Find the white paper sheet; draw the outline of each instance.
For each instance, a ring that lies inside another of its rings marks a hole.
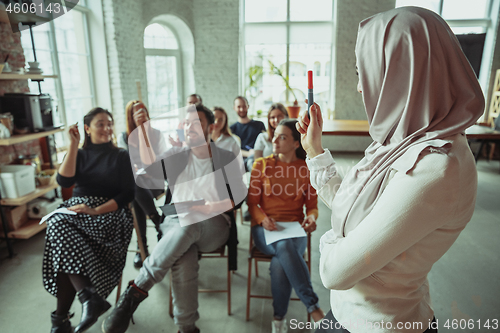
[[[41,224],[43,223],[49,218],[53,215],[57,213],[73,215],[76,215],[77,213],[68,209],[64,207],[63,207],[55,210],[48,214],[43,217],[42,218],[39,224]]]
[[[299,222],[275,222],[278,230],[274,231],[269,231],[264,228],[264,233],[267,245],[271,244],[279,240],[290,238],[305,237],[306,233]]]

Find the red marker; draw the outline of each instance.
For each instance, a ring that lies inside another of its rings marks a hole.
[[[314,102],[313,93],[313,72],[314,71],[310,70],[308,72],[308,106],[307,111],[309,119],[310,119],[310,116],[309,111]]]

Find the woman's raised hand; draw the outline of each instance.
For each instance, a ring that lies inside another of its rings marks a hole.
[[[133,118],[136,126],[139,127],[147,121],[149,120],[148,117],[146,110],[141,102],[133,105]]]
[[[307,114],[307,111],[301,116],[298,118],[298,122],[296,124],[297,129],[301,135],[301,143],[309,158],[312,158],[324,152],[321,141],[323,121],[321,112],[320,108],[318,104],[314,103],[310,108],[309,112],[311,118],[310,120]],[[307,98],[306,103],[307,105]]]
[[[78,128],[78,123],[75,123],[77,124],[71,125],[68,129],[68,134],[70,141],[70,148],[76,148],[77,150],[80,140],[80,134]]]

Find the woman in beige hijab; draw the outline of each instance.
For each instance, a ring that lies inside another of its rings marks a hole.
[[[429,291],[427,275],[433,265],[450,247],[472,217],[477,189],[477,177],[474,160],[463,132],[483,114],[484,98],[478,82],[453,33],[443,19],[433,12],[418,7],[402,7],[373,16],[360,23],[356,48],[357,69],[359,73],[358,90],[362,96],[370,125],[370,134],[374,141],[365,151],[365,157],[341,180],[330,152],[321,147],[322,118],[318,104],[311,107],[311,120],[304,114],[296,125],[302,136],[302,143],[308,155],[307,163],[311,173],[311,184],[317,189],[319,197],[332,209],[331,228],[320,241],[320,273],[323,284],[331,291],[331,308],[335,320],[320,323],[329,332],[437,332]]]

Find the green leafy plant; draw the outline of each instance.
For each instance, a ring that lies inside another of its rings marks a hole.
[[[258,83],[262,78],[264,74],[264,67],[260,65],[254,65],[248,68],[247,75],[248,80],[249,78],[249,83],[246,90],[252,98],[256,98],[259,94],[258,89]],[[286,103],[289,103],[288,96],[288,92],[292,93],[294,100],[294,105],[298,105],[297,98],[293,90],[289,84],[289,76],[287,75],[277,66],[269,59],[265,59],[268,64],[270,69],[269,74],[279,76],[283,80],[287,92],[286,97]],[[264,56],[259,54],[259,58],[264,62]]]
[[[254,65],[249,68],[247,72],[247,78],[249,79],[249,83],[246,89],[249,93],[252,98],[253,98],[257,97],[258,93],[258,82],[261,80],[264,73],[263,71],[263,67],[259,65]]]
[[[286,88],[287,92],[290,92],[291,92],[294,98],[294,105],[298,104],[296,95],[295,94],[292,88],[290,87],[289,82],[289,76],[284,74],[279,67],[276,66],[272,61],[268,59],[268,63],[270,67],[270,72],[271,74],[279,76],[284,81]],[[286,95],[286,102],[288,102],[288,93]]]

